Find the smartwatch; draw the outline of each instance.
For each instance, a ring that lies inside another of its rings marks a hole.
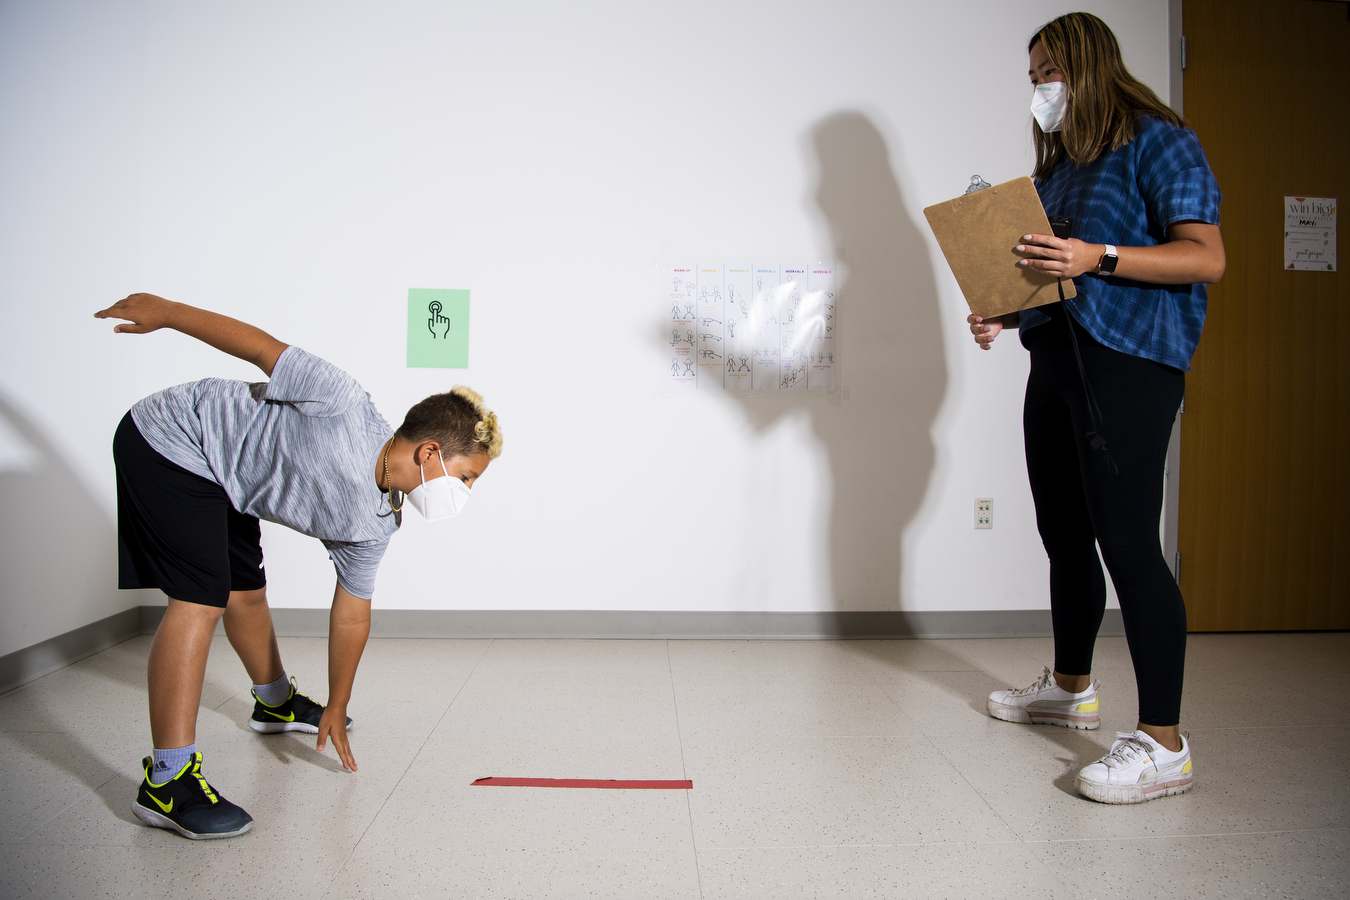
[[[1113,245],[1105,245],[1105,251],[1099,263],[1098,270],[1098,274],[1105,276],[1109,276],[1114,274],[1118,261],[1117,247]]]

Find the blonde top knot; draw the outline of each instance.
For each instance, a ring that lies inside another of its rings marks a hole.
[[[453,388],[450,392],[470,403],[480,416],[479,421],[474,425],[473,442],[482,446],[490,459],[497,459],[502,452],[503,440],[496,414],[487,408],[481,395],[469,387],[460,385]]]
[[[397,432],[415,445],[425,441],[437,441],[447,459],[454,456],[476,456],[485,452],[491,460],[501,455],[503,440],[497,416],[487,408],[481,396],[470,387],[459,385],[445,393],[429,396],[409,409]]]

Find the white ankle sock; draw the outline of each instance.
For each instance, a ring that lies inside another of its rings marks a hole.
[[[161,784],[170,780],[189,762],[196,751],[195,742],[184,747],[171,749],[153,749],[149,777],[151,784]]]
[[[1083,691],[1077,692],[1069,691],[1059,685],[1057,680],[1051,679],[1054,686],[1068,697],[1073,698],[1077,698],[1085,696],[1093,691],[1094,687],[1091,683]]]
[[[274,707],[284,704],[290,698],[291,686],[287,676],[285,672],[276,680],[264,685],[253,684],[253,689],[257,699],[267,706]]]
[[[1164,746],[1154,738],[1141,730],[1139,730],[1135,733],[1143,736],[1157,748],[1158,755],[1164,760],[1169,761],[1179,758],[1188,750],[1188,744],[1183,737],[1182,742],[1182,748],[1178,751],[1173,751]]]

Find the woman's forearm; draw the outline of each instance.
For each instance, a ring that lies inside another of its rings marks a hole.
[[[355,675],[369,635],[371,618],[370,601],[356,597],[338,585],[336,589],[330,615],[329,652],[329,684],[328,705],[345,709],[351,698]]]
[[[1196,223],[1181,223],[1169,229],[1169,241],[1155,246],[1118,248],[1118,262],[1114,275],[1119,278],[1148,283],[1163,284],[1215,283],[1223,276],[1226,266],[1226,258],[1218,226]]]
[[[1199,222],[1182,222],[1169,227],[1166,242],[1155,246],[1117,246],[1118,262],[1112,275],[1117,278],[1157,284],[1217,283],[1226,269],[1226,256],[1218,226]],[[1026,235],[1016,251],[1030,255],[1017,264],[1027,269],[1061,278],[1071,278],[1088,273],[1098,273],[1106,245],[1084,242],[1074,238],[1062,239],[1049,235]]]
[[[170,303],[167,326],[204,342],[221,351],[257,365],[269,378],[281,353],[288,346],[255,326],[217,313],[180,303]]]

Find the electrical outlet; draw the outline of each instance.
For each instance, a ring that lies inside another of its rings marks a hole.
[[[975,503],[975,514],[974,527],[977,529],[992,529],[992,498],[976,498]]]

